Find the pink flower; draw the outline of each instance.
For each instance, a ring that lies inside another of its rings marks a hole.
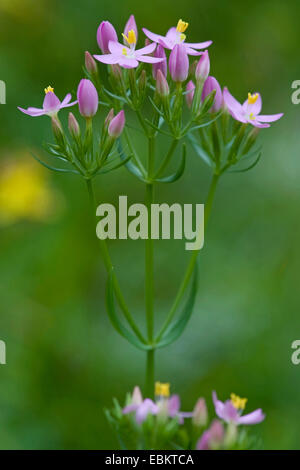
[[[214,420],[209,429],[203,433],[200,439],[198,440],[196,448],[198,450],[212,450],[220,447],[224,439],[224,428],[222,423],[217,420]]]
[[[177,44],[172,51],[169,58],[169,68],[170,74],[174,82],[182,82],[186,80],[188,76],[189,70],[189,61],[187,53],[185,47],[181,44]]]
[[[62,103],[54,93],[54,89],[50,86],[45,89],[46,96],[45,96],[42,109],[38,108],[30,107],[27,110],[20,107],[17,108],[22,112],[33,117],[39,117],[37,116],[47,115],[51,117],[56,116],[59,111],[63,108],[70,107],[78,103],[75,101],[70,104],[71,98],[71,94],[67,94]]]
[[[213,392],[213,402],[215,407],[215,411],[218,417],[224,421],[228,423],[233,423],[237,425],[251,425],[256,424],[262,422],[265,418],[265,416],[261,409],[258,409],[246,415],[242,416],[242,412],[245,407],[246,399],[242,399],[233,394],[231,396],[231,400],[228,400],[224,403],[218,400],[216,392]]]
[[[132,41],[130,47],[124,46],[118,42],[114,42],[110,41],[108,46],[110,54],[100,55],[94,55],[95,59],[103,63],[112,65],[113,64],[117,64],[125,68],[136,68],[140,62],[151,63],[158,63],[163,61],[163,58],[152,57],[145,54],[150,54],[154,51],[156,47],[155,42],[138,50],[135,49],[136,42],[134,42],[134,38],[133,34],[127,38],[130,41]]]
[[[202,102],[212,91],[216,91],[213,104],[211,108],[210,107],[210,112],[218,112],[221,108],[223,104],[223,96],[221,88],[218,82],[214,77],[210,76],[206,79],[206,80],[203,87],[202,96]]]
[[[110,40],[111,41],[118,41],[117,33],[116,32],[113,26],[110,22],[106,21],[102,21],[98,29],[97,34],[97,40],[99,47],[101,50],[103,54],[105,54],[109,52],[108,45]]]
[[[184,33],[188,27],[188,23],[179,20],[177,26],[178,27],[171,27],[165,36],[159,35],[152,32],[145,28],[143,28],[143,31],[148,38],[153,41],[161,45],[167,49],[173,50],[174,47],[178,44],[183,44],[185,48],[188,55],[201,55],[202,53],[197,51],[197,49],[204,49],[208,47],[212,44],[212,41],[208,41],[200,43],[191,43],[185,42],[186,36]]]
[[[191,108],[194,96],[195,89],[195,85],[191,79],[187,84],[186,89],[186,93],[185,98],[186,96],[186,102],[188,107]]]
[[[77,92],[77,95],[80,113],[83,117],[89,118],[93,117],[97,112],[98,109],[99,99],[97,91],[94,85],[90,80],[86,79],[82,79],[79,84]]]
[[[258,93],[251,94],[250,92],[248,95],[248,99],[241,105],[230,93],[225,86],[223,93],[225,105],[227,106],[229,112],[235,120],[239,121],[243,123],[248,123],[258,128],[265,128],[270,127],[269,123],[274,122],[280,119],[283,115],[283,113],[270,115],[260,115],[262,107],[262,102],[261,95]]]

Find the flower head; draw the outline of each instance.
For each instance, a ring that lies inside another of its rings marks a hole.
[[[124,128],[125,122],[125,117],[124,110],[121,110],[116,116],[111,119],[108,128],[108,134],[115,139],[119,137],[122,133]]]
[[[270,127],[270,123],[279,120],[283,115],[283,113],[270,115],[260,115],[262,107],[262,101],[261,96],[258,92],[253,94],[249,93],[246,101],[241,105],[230,93],[225,86],[223,93],[224,98],[224,102],[227,107],[229,112],[235,120],[239,121],[243,123],[248,123],[258,128],[266,128]]]
[[[197,450],[213,450],[217,449],[221,446],[224,439],[224,426],[220,421],[214,420],[209,429],[203,433],[196,446]]]
[[[124,31],[122,35],[126,44],[130,45],[134,43],[135,45],[137,42],[138,36],[138,32],[136,23],[134,15],[130,15],[130,16],[125,26]]]
[[[186,93],[185,98],[186,96],[186,102],[188,107],[191,108],[194,96],[195,89],[195,85],[191,79],[187,84],[186,87]]]
[[[218,400],[216,392],[213,392],[213,401],[215,408],[216,413],[219,418],[228,423],[233,423],[237,425],[243,424],[248,425],[256,424],[262,422],[265,418],[265,416],[261,409],[258,409],[246,415],[241,415],[244,409],[247,401],[246,399],[242,399],[234,394],[231,395],[231,399],[223,403],[219,400]]]
[[[214,91],[215,91],[215,95],[213,104],[211,108],[210,109],[211,112],[218,112],[221,108],[223,104],[223,96],[221,88],[218,82],[214,77],[210,76],[206,79],[206,80],[203,87],[202,96],[202,101],[204,101],[207,96]]]
[[[86,79],[82,79],[79,84],[77,92],[77,95],[80,113],[83,117],[89,118],[93,117],[97,112],[98,108],[99,100],[97,91],[94,85],[90,80]]]
[[[154,53],[154,57],[164,59],[160,62],[155,64],[153,64],[152,68],[153,78],[156,79],[158,70],[160,70],[165,77],[167,76],[167,61],[165,51],[163,47],[159,44],[159,46],[158,44]]]
[[[113,26],[110,22],[106,21],[102,21],[97,31],[97,40],[99,47],[101,50],[103,54],[107,54],[109,51],[108,47],[109,41],[118,41],[117,33],[116,32]]]
[[[182,44],[177,44],[171,52],[169,59],[169,68],[170,74],[172,78],[175,82],[182,82],[186,80],[188,76],[189,70],[189,61],[186,49]]]
[[[148,38],[153,41],[157,43],[162,45],[166,49],[172,50],[176,45],[181,44],[183,45],[188,55],[201,55],[202,53],[197,51],[200,49],[204,49],[208,47],[212,44],[212,41],[208,41],[200,43],[190,43],[186,42],[186,37],[185,33],[188,27],[188,23],[183,21],[180,19],[175,27],[170,28],[166,35],[166,36],[159,35],[152,32],[145,28],[143,28],[143,31]]]
[[[117,64],[125,68],[136,68],[140,62],[151,63],[158,63],[163,61],[163,58],[152,57],[147,55],[152,53],[156,49],[156,44],[152,43],[140,49],[136,50],[135,48],[136,44],[134,41],[134,32],[132,29],[132,33],[129,32],[126,40],[130,46],[128,47],[115,41],[110,41],[108,45],[109,53],[102,55],[94,55],[95,59],[103,63],[112,65]]]
[[[56,116],[61,109],[75,105],[78,102],[76,101],[70,103],[71,99],[71,94],[66,95],[62,102],[58,98],[55,94],[53,89],[50,85],[49,87],[45,88],[45,96],[42,109],[38,108],[30,107],[28,109],[24,109],[20,107],[17,108],[22,112],[33,117],[39,117],[37,116],[47,115],[51,117]]]

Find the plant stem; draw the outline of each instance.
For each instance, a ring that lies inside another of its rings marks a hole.
[[[165,158],[159,168],[156,174],[156,177],[160,176],[167,167],[179,142],[178,139],[174,139],[171,144],[170,148]]]
[[[195,250],[191,257],[188,265],[182,282],[173,304],[169,313],[156,339],[156,342],[159,342],[167,329],[173,318],[184,294],[193,273],[197,259],[200,250]],[[210,215],[213,202],[217,185],[220,175],[218,174],[214,174],[211,183],[207,199],[205,206],[205,214],[204,221],[205,227]]]
[[[146,312],[147,334],[148,344],[152,344],[154,337],[154,284],[153,277],[154,279],[153,252],[153,241],[151,237],[151,206],[153,202],[154,190],[153,184],[146,184],[146,190],[145,201],[148,213],[148,237],[145,242],[145,306]],[[154,388],[154,349],[147,351],[146,382],[147,396],[152,396]],[[151,179],[154,167],[154,138],[152,137],[148,139],[148,178]]]
[[[113,279],[115,294],[120,307],[121,308],[126,319],[132,330],[141,341],[146,345],[146,341],[145,339],[139,330],[126,304],[122,293],[120,287],[119,283],[116,276],[114,272],[114,268],[110,257],[107,245],[105,240],[99,239],[101,252],[106,269],[108,273],[113,272]],[[87,186],[91,207],[92,212],[95,217],[95,200],[93,187],[92,182],[89,178],[87,181]]]

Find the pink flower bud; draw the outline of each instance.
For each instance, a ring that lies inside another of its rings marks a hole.
[[[202,96],[202,101],[204,101],[207,96],[213,91],[215,90],[216,92],[213,105],[210,109],[210,112],[215,112],[215,113],[219,111],[223,105],[223,96],[221,88],[218,82],[214,77],[210,76],[209,76],[206,80],[203,87]]]
[[[169,94],[169,86],[167,81],[161,70],[160,69],[157,71],[156,80],[156,89],[159,96],[164,97],[168,96]]]
[[[129,32],[129,31],[133,30],[135,34],[136,39],[136,43],[138,39],[138,32],[136,23],[134,15],[130,15],[130,16],[125,26],[123,34],[127,37]]]
[[[154,57],[158,58],[162,58],[165,59],[161,62],[153,64],[152,69],[153,78],[156,79],[157,73],[158,70],[162,70],[161,71],[166,78],[167,74],[167,63],[165,51],[162,45],[159,44],[156,48],[155,52],[154,53]]]
[[[87,70],[91,75],[96,74],[98,73],[97,65],[94,59],[88,51],[86,51],[85,54],[85,66]]]
[[[108,129],[108,133],[111,138],[117,139],[122,133],[125,123],[125,115],[123,110],[121,110],[110,122]]]
[[[60,122],[57,116],[52,116],[51,119],[53,132],[56,137],[58,138],[62,136],[63,132],[63,130]]]
[[[208,51],[206,50],[200,58],[196,67],[195,74],[196,81],[204,81],[208,78],[210,69],[210,61]]]
[[[68,121],[68,126],[70,134],[73,136],[79,137],[80,135],[80,127],[78,123],[78,122],[73,114],[70,111]]]
[[[197,402],[193,411],[193,423],[195,426],[199,426],[203,427],[206,426],[208,418],[208,414],[205,400],[204,398],[200,398]]]
[[[188,76],[189,68],[189,61],[185,46],[182,44],[176,44],[171,53],[169,59],[169,70],[173,81],[178,82],[182,82],[186,80]]]
[[[111,121],[114,117],[114,109],[112,108],[107,115],[105,120],[104,125],[107,129]]]
[[[194,96],[195,86],[192,80],[190,80],[187,84],[186,89],[186,93],[185,98],[186,96],[186,102],[188,107],[191,108]]]
[[[209,429],[203,433],[201,437],[197,443],[197,450],[213,450],[217,449],[222,445],[224,438],[224,426],[219,420],[214,420]]]
[[[114,28],[111,23],[107,21],[103,21],[100,25],[97,32],[97,41],[100,48],[103,54],[105,54],[109,53],[109,51],[108,47],[109,41],[113,41],[117,42],[118,40],[117,34]]]
[[[98,110],[98,106],[99,100],[97,91],[94,85],[90,80],[86,79],[82,79],[78,86],[77,95],[80,113],[83,117],[90,118],[94,116]]]

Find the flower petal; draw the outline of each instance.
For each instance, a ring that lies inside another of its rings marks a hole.
[[[217,395],[215,391],[214,390],[212,396],[215,409],[215,411],[218,417],[222,419],[223,419],[224,405],[225,407],[224,403],[219,400],[218,401]]]
[[[151,54],[156,49],[157,45],[155,42],[135,51],[135,53],[140,55],[140,54],[144,55],[145,54]]]
[[[140,405],[136,404],[132,404],[127,406],[122,410],[123,414],[128,414],[137,410]]]
[[[114,41],[109,41],[108,47],[111,54],[122,55],[124,49],[126,49],[127,53],[131,52],[130,51],[130,49],[122,44],[118,42]]]
[[[48,92],[47,94],[46,92],[45,98],[43,104],[43,108],[47,114],[48,113],[58,112],[60,108],[61,103],[57,96],[52,92]]]
[[[136,57],[139,61],[147,63],[159,63],[164,61],[166,59],[160,58],[159,58],[143,55],[137,55]]]
[[[187,46],[186,43],[183,43],[186,48],[186,51],[188,55],[195,56],[199,56],[203,54],[203,52],[200,52],[195,50],[190,47]]]
[[[168,403],[168,408],[169,416],[171,417],[175,417],[179,411],[180,407],[180,399],[178,395],[173,395],[169,398]]]
[[[121,67],[128,68],[136,68],[138,65],[138,60],[134,59],[128,59],[124,56],[125,57],[119,58],[118,63]]]
[[[185,45],[194,49],[204,49],[210,46],[213,42],[214,41],[205,41],[207,42],[197,43],[190,43],[186,42],[184,43]]]
[[[156,34],[152,32],[145,28],[142,28],[143,31],[146,36],[151,40],[157,43],[159,42],[159,40],[164,38],[163,36]]]
[[[116,56],[112,54],[106,54],[102,55],[94,55],[94,58],[99,61],[105,64],[111,64],[109,65],[117,64],[119,61],[119,57]]]
[[[260,122],[274,122],[278,120],[285,114],[282,113],[278,113],[280,114],[266,115],[260,115],[256,116],[257,120]]]
[[[29,107],[27,110],[20,107],[18,107],[19,110],[25,114],[30,115],[28,116],[36,117],[41,116],[46,114],[44,109],[35,108],[33,107]]]
[[[244,111],[242,106],[230,93],[227,87],[225,87],[223,93],[224,100],[227,107],[228,107],[229,111],[231,111],[238,115],[242,115]]]
[[[246,424],[250,425],[257,424],[261,422],[265,419],[265,415],[262,411],[262,409],[258,409],[250,413],[240,417],[238,421],[238,424]]]

